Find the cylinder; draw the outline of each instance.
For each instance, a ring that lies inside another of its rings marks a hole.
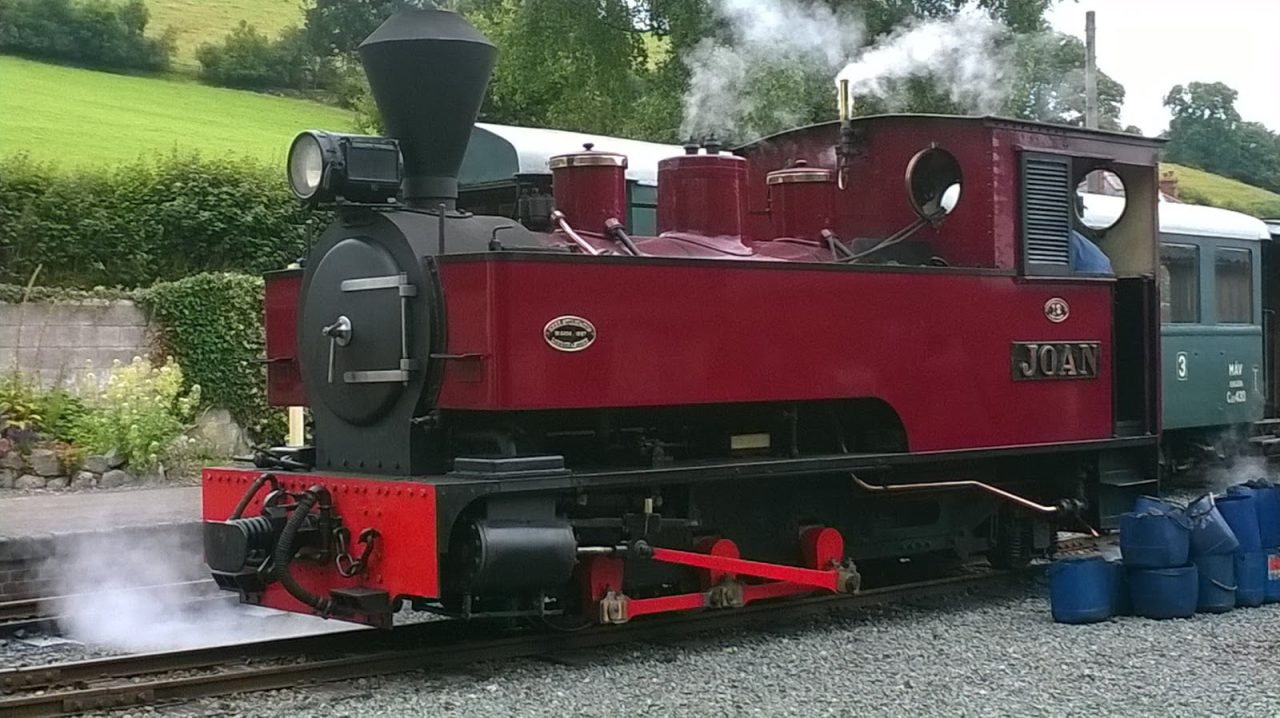
[[[549,159],[553,180],[553,192],[556,208],[564,214],[569,224],[578,230],[600,233],[604,233],[606,220],[613,218],[626,224],[628,218],[627,209],[626,179],[627,157],[620,154],[592,150],[592,143],[584,143],[584,151],[554,156]]]
[[[689,154],[667,158],[658,162],[658,192],[657,225],[658,232],[684,232],[712,236],[741,237],[745,206],[744,192],[747,182],[747,163],[744,158],[729,154],[710,153],[706,154]]]
[[[810,167],[801,159],[792,167],[773,171],[766,176],[770,202],[770,214],[775,236],[819,240],[824,229],[830,229],[834,218],[834,187],[832,171],[826,169]]]
[[[576,542],[571,525],[564,521],[517,521],[483,519],[470,523],[465,541],[458,548],[468,568],[468,585],[473,590],[511,591],[516,590],[535,590],[561,584],[569,580],[576,562]]]

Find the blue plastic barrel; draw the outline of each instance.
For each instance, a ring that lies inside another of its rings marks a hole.
[[[1162,498],[1144,495],[1137,498],[1133,509],[1133,513],[1169,513],[1180,508],[1177,504]]]
[[[1236,604],[1237,581],[1235,577],[1235,554],[1210,554],[1192,558],[1198,573],[1198,587],[1197,612],[1221,613],[1232,610]]]
[[[1135,614],[1146,618],[1162,619],[1193,616],[1196,610],[1198,597],[1198,572],[1194,564],[1179,567],[1165,568],[1141,568],[1131,569],[1128,574],[1131,594]]]
[[[1236,606],[1242,606],[1255,607],[1263,604],[1265,596],[1265,587],[1267,576],[1267,557],[1265,553],[1260,551],[1252,552],[1238,552],[1234,556],[1237,589],[1236,594]]]
[[[1280,601],[1280,549],[1270,548],[1264,550],[1266,558],[1266,578],[1264,586],[1264,602],[1271,603]]]
[[[1239,541],[1215,504],[1215,496],[1211,493],[1207,493],[1191,502],[1184,512],[1191,523],[1190,552],[1192,556],[1217,555],[1231,554],[1239,548]]]
[[[1220,514],[1231,528],[1239,544],[1238,551],[1246,553],[1254,553],[1260,551],[1262,547],[1258,523],[1258,518],[1256,494],[1252,492],[1235,492],[1216,498],[1216,506]]]
[[[1111,615],[1112,595],[1112,568],[1101,556],[1093,557],[1068,558],[1055,561],[1048,569],[1050,592],[1051,612],[1054,620],[1061,623],[1078,624],[1107,620]]]
[[[1257,490],[1256,496],[1258,513],[1260,538],[1264,548],[1270,548],[1280,546],[1280,487],[1267,485]]]
[[[1112,570],[1111,581],[1111,593],[1112,597],[1111,610],[1111,616],[1127,616],[1133,613],[1126,568],[1121,560],[1115,559],[1106,561]]]
[[[1280,546],[1280,489],[1264,481],[1253,481],[1230,487],[1229,494],[1246,494],[1255,496],[1255,504],[1258,520],[1261,546],[1265,548]]]
[[[1180,513],[1148,514],[1128,513],[1121,516],[1119,545],[1124,562],[1129,568],[1162,568],[1183,566],[1188,562],[1190,545],[1190,524]]]

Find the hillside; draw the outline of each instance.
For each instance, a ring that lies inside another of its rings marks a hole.
[[[1183,201],[1231,209],[1260,217],[1280,217],[1280,195],[1239,181],[1192,168],[1174,164],[1161,164],[1161,170],[1173,172],[1178,181],[1178,195]]]
[[[151,15],[147,33],[157,35],[171,27],[177,32],[177,50],[174,60],[175,70],[194,71],[200,67],[195,58],[195,49],[204,42],[218,42],[243,19],[270,37],[274,37],[282,28],[302,22],[301,0],[146,0]]]
[[[0,156],[26,151],[35,159],[57,161],[62,167],[120,162],[178,147],[209,153],[244,155],[283,165],[290,140],[301,130],[314,127],[347,132],[351,127],[351,116],[347,111],[316,103],[201,85],[196,82],[120,75],[46,64],[0,55]]]

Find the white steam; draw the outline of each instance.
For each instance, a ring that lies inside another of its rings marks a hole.
[[[784,71],[788,68],[835,70],[864,42],[863,23],[847,12],[836,12],[824,4],[802,0],[713,0],[713,12],[726,26],[726,39],[705,38],[682,58],[690,72],[689,87],[684,97],[684,117],[680,136],[700,138],[708,134],[733,135],[758,134],[761,130],[793,123],[802,109],[777,106],[772,95],[756,85],[768,69],[779,69],[784,78],[795,79],[795,74]]]
[[[41,576],[52,581],[54,594],[62,597],[51,607],[59,619],[59,628],[67,638],[120,651],[174,650],[280,638],[286,636],[354,628],[351,624],[237,604],[235,594],[218,591],[207,583],[188,583],[207,576],[198,547],[184,547],[108,537],[71,543],[42,565]],[[163,592],[137,587],[170,584]]]
[[[996,112],[1004,102],[1007,92],[1003,69],[1005,65],[998,41],[1006,29],[981,9],[970,4],[951,18],[921,21],[904,26],[861,53],[838,73],[836,81],[849,80],[851,96],[868,95],[884,98],[893,110],[903,99],[895,96],[894,81],[920,75],[931,76],[954,102],[968,111],[986,113]]]
[[[959,106],[970,112],[991,112],[1000,107],[1008,89],[1001,69],[1007,64],[997,42],[1005,28],[982,10],[970,4],[951,18],[924,20],[908,24],[866,48],[864,22],[847,10],[834,11],[825,4],[803,0],[713,0],[713,14],[725,25],[725,39],[705,38],[682,58],[690,73],[689,88],[685,95],[681,137],[699,139],[710,133],[746,138],[799,123],[809,108],[787,103],[788,83],[801,83],[814,75],[849,79],[853,95],[881,97],[889,110],[901,109],[905,98],[897,81],[919,75],[930,75]],[[836,106],[833,92],[831,111],[833,118]]]

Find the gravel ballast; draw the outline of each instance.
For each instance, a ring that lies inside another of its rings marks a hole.
[[[1028,579],[974,592],[797,621],[767,629],[699,635],[680,641],[626,645],[564,656],[475,665],[463,671],[409,673],[292,690],[206,700],[161,710],[166,715],[305,716],[635,716],[1124,715],[1260,716],[1280,712],[1280,604],[1168,622],[1126,617],[1088,626],[1057,625],[1050,620],[1043,579]]]

